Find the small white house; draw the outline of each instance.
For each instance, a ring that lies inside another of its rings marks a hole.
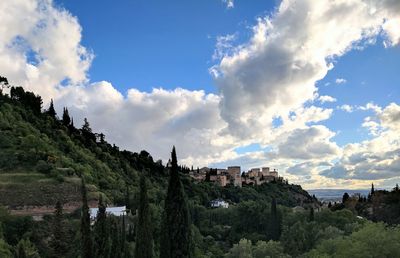
[[[126,206],[122,206],[120,207],[106,207],[106,214],[109,215],[117,216],[118,217],[127,215],[126,214]],[[96,220],[99,208],[90,208],[90,219],[92,220]]]
[[[223,208],[227,208],[229,207],[229,203],[226,202],[222,199],[214,199],[216,200],[212,200],[210,203],[210,206],[213,208],[217,208],[221,207]]]

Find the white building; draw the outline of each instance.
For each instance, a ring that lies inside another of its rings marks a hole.
[[[122,206],[120,207],[106,207],[106,214],[109,215],[117,216],[118,217],[127,215],[126,214],[126,206]],[[97,217],[98,212],[98,208],[90,208],[90,218],[91,220],[95,220]]]
[[[229,203],[226,202],[222,199],[214,199],[216,200],[212,200],[210,203],[210,206],[213,208],[217,208],[221,207],[223,208],[227,208],[229,207]]]

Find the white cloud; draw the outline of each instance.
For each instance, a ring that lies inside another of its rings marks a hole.
[[[0,71],[11,79],[9,83],[23,85],[28,89],[32,90],[41,95],[47,100],[52,96],[57,95],[57,85],[62,81],[67,79],[74,84],[83,83],[87,81],[87,72],[90,66],[93,54],[80,44],[81,38],[81,28],[76,18],[66,11],[66,10],[55,8],[50,0],[43,0],[39,1],[31,0],[14,0],[12,1],[1,1],[0,6],[0,25]]]
[[[234,49],[234,47],[233,43],[237,38],[237,34],[228,34],[224,36],[217,36],[217,40],[215,49],[212,57],[214,60],[218,60],[223,58],[223,57],[228,55],[232,53],[232,49]]]
[[[326,177],[337,179],[338,178],[352,180],[366,181],[371,180],[379,180],[395,178],[399,177],[400,165],[400,143],[398,135],[400,135],[400,106],[393,102],[382,110],[375,110],[376,117],[367,117],[362,125],[369,128],[373,138],[359,143],[347,144],[343,149],[343,154],[336,164],[327,169],[323,170],[320,174]]]
[[[337,78],[335,81],[336,84],[344,84],[348,81],[346,79],[342,78]]]
[[[272,121],[274,117],[284,116],[313,99],[317,89],[315,84],[324,77],[333,66],[332,59],[342,56],[352,49],[361,47],[367,44],[372,44],[377,35],[381,33],[383,23],[396,19],[400,14],[393,11],[394,4],[384,1],[377,3],[356,0],[348,1],[309,1],[283,0],[274,15],[258,19],[257,25],[253,27],[253,34],[249,42],[241,46],[236,47],[231,55],[223,57],[220,63],[211,69],[221,95],[221,116],[229,124],[226,131],[240,138],[263,138],[272,126]],[[386,32],[391,41],[392,29],[388,27]],[[344,79],[338,78],[337,83],[344,83]]]
[[[226,6],[227,9],[231,9],[234,8],[234,0],[222,0],[222,1]]]
[[[337,100],[337,99],[327,95],[322,95],[324,96],[320,96],[318,99],[321,103],[330,102],[336,102]]]
[[[350,105],[346,104],[342,105],[338,107],[339,109],[344,111],[350,113],[354,111],[354,107]]]
[[[297,160],[302,159],[300,160],[318,159],[323,158],[334,157],[340,153],[340,149],[336,144],[330,140],[335,134],[328,129],[324,126],[320,125],[316,125],[303,129],[296,129],[289,134],[284,141],[279,143],[277,146],[277,152],[272,155],[277,156],[275,157]]]
[[[156,158],[167,159],[172,145],[175,145],[178,151],[180,160],[187,164],[199,165],[221,159],[225,159],[225,155],[231,155],[234,147],[234,140],[229,136],[220,136],[219,131],[226,126],[224,121],[220,118],[218,110],[219,97],[212,94],[206,94],[202,91],[190,91],[178,88],[172,91],[161,89],[154,89],[148,93],[133,89],[129,90],[126,99],[108,82],[98,82],[86,87],[69,87],[64,89],[61,96],[54,101],[57,106],[68,106],[70,111],[75,117],[75,124],[79,126],[78,121],[83,121],[83,117],[88,117],[91,124],[97,130],[105,133],[108,141],[117,143],[120,147],[132,150],[146,149]]]
[[[383,110],[382,109],[381,107],[377,105],[372,102],[367,103],[366,105],[362,106],[358,106],[358,109],[361,110],[365,111],[370,110],[375,111],[373,112],[379,113]]]

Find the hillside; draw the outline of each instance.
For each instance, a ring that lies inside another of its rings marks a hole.
[[[118,147],[107,143],[103,134],[93,133],[87,120],[80,130],[75,128],[73,118],[68,116],[59,120],[52,106],[46,112],[40,112],[41,98],[29,92],[24,92],[23,88],[12,88],[10,97],[3,95],[0,101],[0,203],[12,209],[19,209],[30,206],[52,206],[58,199],[67,205],[79,204],[80,199],[78,186],[79,182],[78,177],[83,176],[90,185],[91,198],[96,201],[99,193],[103,193],[110,203],[135,206],[135,196],[138,190],[138,173],[147,173],[153,187],[152,201],[159,203],[165,191],[167,172],[161,161],[154,162],[150,154],[145,151],[134,153],[125,150],[121,152]],[[187,175],[184,181],[185,188],[190,199],[201,205],[206,205],[212,199],[221,197],[233,203],[237,203],[245,200],[263,200],[270,201],[272,197],[276,197],[279,203],[289,206],[312,203],[313,199],[299,186],[289,185],[281,183],[267,184],[257,187],[246,187],[240,188],[230,187],[222,188],[210,183],[195,184]]]

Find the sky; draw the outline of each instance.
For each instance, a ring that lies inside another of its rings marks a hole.
[[[318,188],[368,188],[372,182],[378,187],[390,188],[400,181],[400,46],[400,2],[396,0],[290,0],[274,1],[216,0],[198,1],[122,0],[117,3],[104,0],[2,0],[0,7],[0,75],[6,76],[11,84],[20,85],[41,95],[44,100],[44,109],[52,98],[60,116],[63,106],[68,107],[77,126],[87,117],[94,131],[106,133],[106,140],[130,151],[147,150],[156,159],[168,160],[172,146],[176,146],[180,163],[195,167],[240,165],[244,169],[266,166],[275,168],[292,183],[300,184],[307,189]]]

